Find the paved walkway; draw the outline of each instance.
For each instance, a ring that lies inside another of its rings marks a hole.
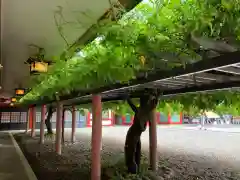
[[[228,132],[231,133],[240,133],[240,125],[226,124],[215,124],[217,125],[211,124],[205,124],[204,127],[205,130],[210,131]],[[173,125],[159,126],[159,128],[167,128],[189,130],[200,130],[201,125],[196,124],[188,125],[190,124],[186,124],[184,125]]]
[[[29,165],[22,153],[16,142],[12,136],[12,135],[6,132],[0,132],[0,180],[36,180],[36,178]]]

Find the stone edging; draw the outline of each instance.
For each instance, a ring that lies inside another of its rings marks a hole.
[[[28,178],[28,180],[38,180],[36,176],[28,162],[22,151],[16,141],[12,134],[12,133],[9,132],[9,134],[13,143],[14,146],[18,155],[19,155],[20,159],[21,162],[24,167],[26,173]]]

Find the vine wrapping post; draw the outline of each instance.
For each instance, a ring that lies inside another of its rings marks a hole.
[[[52,124],[51,119],[53,114],[55,110],[53,108],[51,104],[48,108],[47,116],[45,122],[45,124],[47,128],[47,135],[53,135]]]
[[[157,90],[149,89],[145,89],[143,93],[140,98],[140,106],[136,107],[130,99],[128,99],[128,103],[129,105],[132,109],[135,114],[134,117],[133,123],[129,129],[126,136],[125,146],[124,150],[125,154],[125,160],[127,168],[129,173],[133,174],[137,174],[138,173],[140,169],[141,155],[141,134],[146,130],[147,122],[151,119],[156,119],[156,117],[151,117],[153,112],[156,108],[158,101],[159,94]],[[154,127],[152,128],[153,136],[155,135],[156,136],[156,131],[154,134]],[[156,130],[156,123],[153,122],[153,127],[155,124],[155,132]],[[152,154],[156,154],[156,149],[155,151],[154,149]],[[151,138],[154,140],[156,140],[156,137]],[[153,158],[153,162],[156,162],[156,158],[155,161]],[[155,148],[156,146],[156,142],[154,146]],[[156,169],[154,165],[152,166]],[[151,156],[154,157],[156,156]]]
[[[43,144],[44,142],[44,135],[45,125],[45,121],[46,107],[45,105],[42,105],[41,110],[41,118],[40,133],[40,144]]]

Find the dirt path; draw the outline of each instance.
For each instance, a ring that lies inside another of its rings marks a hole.
[[[237,172],[240,172],[240,155],[238,154],[240,147],[239,142],[240,134],[234,133],[197,131],[169,128],[158,128],[159,169],[159,175],[157,179],[164,179],[181,180],[185,179],[190,180],[212,179],[217,180],[235,180],[240,179]],[[32,166],[39,180],[45,180],[46,176],[52,180],[60,180],[66,179],[73,180],[81,178],[85,179],[89,179],[90,161],[90,137],[91,133],[90,129],[79,129],[77,132],[77,143],[73,145],[70,143],[65,143],[62,156],[57,156],[54,152],[54,144],[49,142],[40,147],[37,143],[38,139],[25,138],[20,144]],[[117,168],[119,172],[122,173],[123,163],[123,146],[127,129],[126,127],[117,127],[113,128],[103,128],[103,144],[102,159],[104,163],[116,168],[114,171],[115,172]],[[144,147],[147,156],[148,142],[148,132],[144,132],[142,139],[142,143]],[[66,129],[66,140],[70,139],[70,133]]]

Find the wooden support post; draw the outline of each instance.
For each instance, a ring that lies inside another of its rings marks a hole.
[[[44,135],[45,125],[45,121],[46,107],[45,105],[42,105],[41,110],[41,117],[40,132],[40,144],[43,144],[44,142]]]
[[[57,102],[56,118],[56,133],[55,146],[57,154],[61,155],[61,141],[62,137],[60,136],[62,136],[61,132],[62,122],[62,114],[63,106],[61,102]]]
[[[151,117],[149,125],[149,154],[150,152],[149,156],[151,157],[149,157],[150,161],[150,169],[153,171],[157,171],[158,166],[157,163],[157,131],[156,110],[154,109],[151,114]]]
[[[71,142],[74,143],[76,139],[75,137],[76,127],[76,107],[74,106],[72,106],[72,131],[71,138]]]
[[[101,96],[99,95],[93,95],[92,98],[92,140],[92,144],[91,165],[91,180],[100,180],[101,178],[101,154],[100,156],[101,151],[102,131],[102,111]]]
[[[36,124],[36,107],[34,106],[32,106],[31,110],[32,108],[32,126],[31,133],[31,137],[35,137],[36,133],[35,134]]]
[[[31,109],[32,111],[31,107],[29,107],[27,113],[26,118],[26,122],[25,133],[28,133],[30,121],[30,117],[32,116],[32,112]]]

